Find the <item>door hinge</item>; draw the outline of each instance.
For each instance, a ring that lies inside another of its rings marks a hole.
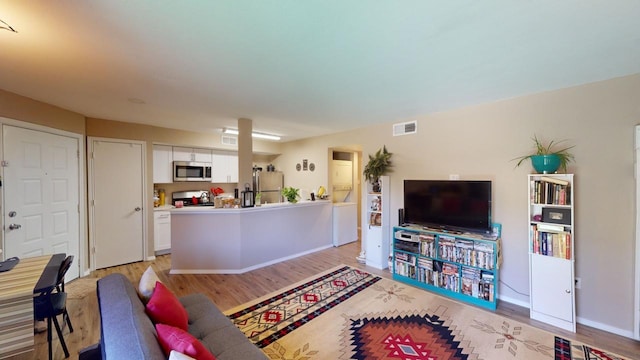
[[[3,167],[7,167],[9,166],[9,162],[5,160],[4,160],[0,162],[0,165]]]
[[[95,247],[92,247],[91,251],[93,255],[94,253],[95,255],[96,250],[95,252]]]

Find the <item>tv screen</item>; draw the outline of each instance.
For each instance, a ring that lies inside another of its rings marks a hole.
[[[404,223],[449,230],[478,232],[479,233],[490,233],[492,221],[491,216],[491,181],[485,180],[476,181],[456,180],[404,180]]]

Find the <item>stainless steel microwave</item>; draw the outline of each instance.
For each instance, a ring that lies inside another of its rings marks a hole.
[[[211,181],[211,172],[212,168],[211,163],[196,162],[174,161],[173,164],[173,182],[188,181]]]

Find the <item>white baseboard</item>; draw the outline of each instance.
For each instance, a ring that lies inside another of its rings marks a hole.
[[[634,339],[634,335],[632,329],[631,331],[618,328],[612,326],[607,324],[605,324],[580,317],[577,317],[577,323],[604,331],[617,335],[629,338]]]
[[[288,256],[252,266],[246,268],[238,269],[188,269],[184,270],[178,269],[171,269],[169,273],[172,274],[241,274],[264,267],[302,256],[333,247],[333,244],[320,247]]]
[[[577,317],[577,323],[614,334],[632,339],[634,339],[634,334],[632,330],[626,330],[611,326],[612,325],[605,324],[580,317]],[[498,299],[505,302],[524,307],[528,309],[530,308],[530,303],[519,300],[506,296],[499,295]]]
[[[527,310],[530,306],[530,305],[528,301],[527,302],[520,300],[515,299],[507,296],[501,295],[499,295],[498,298],[499,300],[512,304],[527,308]]]

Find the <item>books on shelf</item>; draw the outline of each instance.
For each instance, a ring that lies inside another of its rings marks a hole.
[[[572,242],[571,232],[565,231],[550,231],[541,229],[539,224],[532,224],[531,227],[531,252],[537,254],[567,259],[572,259],[572,247],[571,240]]]
[[[530,190],[531,198],[531,203],[538,204],[563,205],[571,205],[570,192],[570,185],[568,181],[550,177],[543,177],[531,180],[531,192]]]
[[[420,242],[420,254],[424,256],[432,257],[436,257],[435,236],[431,234],[420,234],[418,238]]]
[[[562,179],[554,177],[546,176],[541,176],[540,179],[540,181],[548,182],[560,185],[569,185],[569,181]]]

